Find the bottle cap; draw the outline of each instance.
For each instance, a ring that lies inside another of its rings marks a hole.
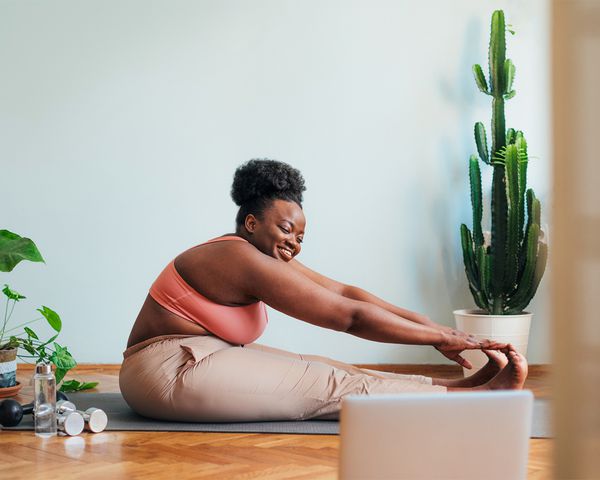
[[[37,365],[36,363],[35,373],[38,374],[48,374],[52,373],[52,369],[50,364],[42,363],[38,363]]]

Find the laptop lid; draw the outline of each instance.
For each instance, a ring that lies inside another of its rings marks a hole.
[[[526,478],[529,440],[532,420],[533,396],[529,390],[454,393],[349,395],[343,398],[340,416],[340,437],[339,478],[343,480],[420,479],[479,479],[517,480]]]

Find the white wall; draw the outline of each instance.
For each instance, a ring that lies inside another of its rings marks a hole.
[[[486,62],[490,15],[494,8],[503,8],[517,35],[508,39],[508,52],[517,67],[516,96],[507,106],[507,125],[525,130],[530,146],[529,182],[542,202],[543,221],[549,222],[550,186],[548,2],[544,1],[295,1],[270,0],[244,1],[5,1],[0,2],[0,139],[2,227],[35,239],[48,264],[22,264],[0,279],[29,296],[17,309],[19,319],[33,318],[34,308],[44,303],[61,313],[65,326],[60,338],[80,362],[120,362],[129,331],[152,281],[167,262],[185,248],[232,230],[236,209],[228,194],[234,169],[252,157],[276,158],[298,167],[307,179],[305,210],[308,226],[301,262],[336,279],[361,286],[401,306],[427,314],[439,323],[453,324],[452,309],[474,306],[464,277],[459,234],[460,222],[471,224],[467,168],[469,155],[476,151],[471,132],[475,121],[490,121],[490,100],[475,88],[470,65]],[[269,325],[259,342],[299,352],[323,354],[354,363],[444,363],[444,359],[432,348],[377,343],[323,329],[271,312]],[[549,361],[548,272],[530,309],[535,313],[530,346],[530,362]]]

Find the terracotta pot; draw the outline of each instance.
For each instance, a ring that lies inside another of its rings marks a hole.
[[[17,365],[16,361],[17,351],[16,347],[11,349],[0,350],[0,388],[12,387],[16,385],[16,371]]]

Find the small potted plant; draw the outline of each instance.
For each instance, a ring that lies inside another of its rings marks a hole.
[[[66,347],[62,346],[55,342],[62,328],[62,323],[59,314],[45,305],[36,310],[42,315],[37,318],[14,325],[10,323],[16,304],[26,298],[5,284],[2,291],[6,299],[3,317],[0,318],[0,397],[15,395],[21,387],[16,380],[16,361],[17,357],[26,362],[49,362],[54,364],[57,384],[61,382],[68,371],[76,366],[76,362]],[[33,241],[6,230],[0,230],[0,271],[9,272],[22,260],[27,260],[35,262],[44,262],[43,258]],[[38,335],[29,325],[42,319],[46,320],[55,333],[52,337],[44,341],[40,340]],[[94,387],[98,383],[82,383],[72,380],[61,385],[61,391],[81,390]],[[25,353],[19,353],[21,348]]]
[[[504,103],[515,95],[513,84],[516,69],[511,60],[506,58],[505,22],[503,10],[496,10],[492,16],[489,50],[489,84],[479,64],[472,67],[477,86],[484,93],[492,97],[491,150],[488,146],[485,128],[482,122],[475,123],[474,132],[478,154],[470,157],[469,172],[473,222],[473,231],[464,224],[460,227],[463,258],[470,291],[479,310],[454,310],[457,328],[477,336],[512,343],[521,354],[526,354],[532,313],[524,311],[535,294],[544,272],[547,258],[547,243],[540,228],[541,206],[532,189],[526,189],[528,159],[527,144],[523,132],[512,128],[506,129]],[[482,232],[482,195],[480,161],[493,168],[491,195],[491,232]],[[488,360],[480,351],[467,351],[464,356],[473,364],[473,372]]]

